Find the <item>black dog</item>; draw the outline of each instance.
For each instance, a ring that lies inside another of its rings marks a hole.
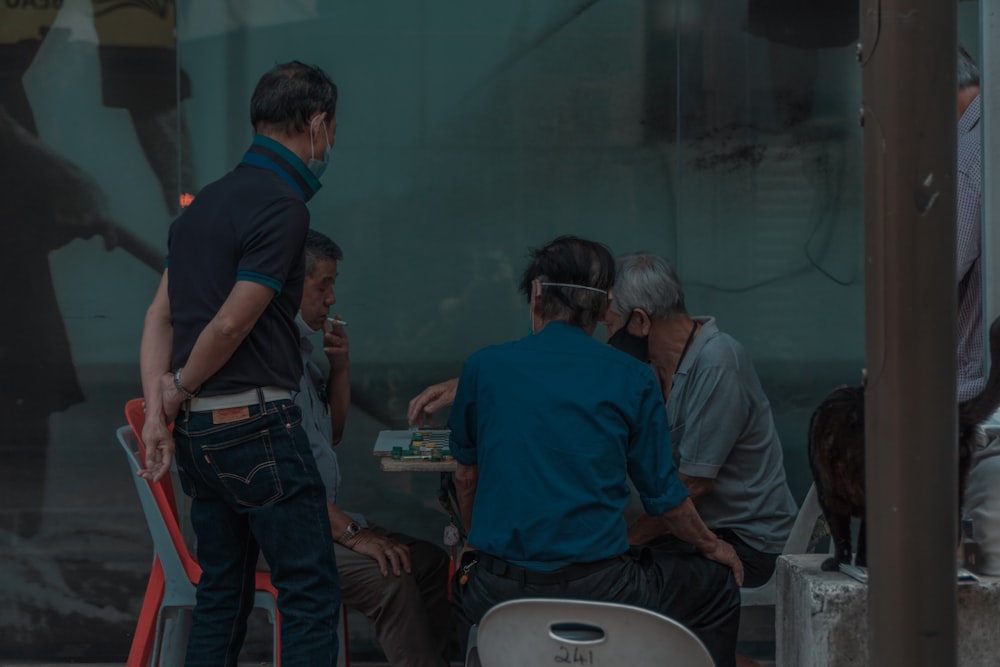
[[[850,563],[852,554],[850,524],[852,517],[859,517],[861,521],[855,565],[866,566],[865,517],[865,450],[864,385],[853,387],[841,386],[826,396],[810,419],[808,442],[808,458],[820,506],[826,518],[834,544],[834,556],[824,562],[821,569],[829,571],[838,569],[840,563]],[[978,426],[1000,405],[1000,317],[992,323],[989,333],[992,363],[986,385],[979,394],[959,404],[958,460],[959,464],[959,506],[961,506],[973,452],[981,435]]]

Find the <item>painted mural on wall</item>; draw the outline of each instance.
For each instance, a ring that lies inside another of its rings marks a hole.
[[[3,600],[0,619],[7,631],[0,643],[0,656],[44,654],[56,635],[92,632],[103,624],[110,628],[134,618],[122,595],[127,578],[87,575],[86,559],[71,553],[87,542],[80,534],[72,534],[66,560],[58,557],[51,548],[56,530],[46,531],[45,497],[62,462],[52,460],[51,417],[87,400],[79,380],[50,265],[50,254],[74,241],[99,237],[108,252],[120,248],[159,273],[163,264],[162,253],[112,218],[107,194],[91,175],[40,139],[36,116],[24,80],[46,40],[66,40],[68,30],[57,23],[63,0],[28,1],[7,0],[0,4],[0,197],[3,204],[3,243],[0,248],[0,278],[5,286],[0,302],[5,321],[0,330],[0,416],[5,426],[0,444],[0,533]],[[165,205],[172,214],[179,210],[179,195],[193,180],[189,161],[179,159],[184,138],[177,100],[190,94],[186,73],[177,81],[174,1],[137,2],[92,0],[89,11],[97,37],[102,104],[125,111],[160,186]],[[87,118],[81,114],[76,132],[87,132]]]
[[[3,282],[18,289],[5,290],[4,313],[16,314],[0,332],[0,376],[17,379],[4,392],[2,419],[14,426],[15,434],[4,443],[17,478],[10,484],[0,484],[0,507],[19,508],[9,527],[26,538],[38,532],[45,481],[49,415],[85,400],[74,370],[70,347],[49,272],[48,253],[76,239],[101,235],[109,249],[120,246],[159,271],[163,257],[111,220],[105,194],[84,172],[38,140],[34,115],[21,80],[49,34],[62,2],[0,3],[0,145],[3,149],[6,176],[0,180],[8,213],[6,224],[9,243],[4,245]],[[177,66],[174,45],[174,2],[121,3],[116,0],[92,0],[101,69],[103,101],[107,106],[126,110],[161,185],[165,201],[173,214],[179,210],[180,179],[190,181],[189,169],[178,170]],[[186,75],[181,71],[181,97],[190,93]]]

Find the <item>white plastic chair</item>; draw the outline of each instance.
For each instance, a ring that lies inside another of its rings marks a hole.
[[[822,516],[822,511],[819,505],[815,484],[812,484],[800,507],[795,521],[781,553],[786,554],[802,554],[807,552],[812,534],[817,520]],[[776,602],[776,594],[775,573],[765,584],[758,587],[741,589],[741,607],[773,606]]]
[[[674,620],[646,609],[617,603],[580,600],[526,598],[507,601],[494,606],[481,618],[475,633],[476,648],[471,657],[484,667],[550,667],[554,664],[581,665],[627,665],[631,667],[660,667],[667,664],[677,667],[714,667],[714,663],[703,643],[688,629]]]

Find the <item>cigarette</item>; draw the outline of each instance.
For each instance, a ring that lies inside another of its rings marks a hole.
[[[348,323],[342,319],[331,317],[327,317],[328,321],[331,325],[333,324],[337,324],[343,327],[346,327]]]

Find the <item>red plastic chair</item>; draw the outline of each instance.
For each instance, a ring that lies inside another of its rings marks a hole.
[[[118,428],[117,435],[132,469],[133,477],[154,543],[154,559],[144,601],[129,654],[127,667],[145,667],[162,663],[168,665],[183,664],[183,647],[169,644],[164,651],[163,645],[166,627],[165,611],[172,608],[189,608],[195,605],[195,590],[201,574],[200,568],[183,539],[172,481],[169,475],[156,483],[150,483],[137,475],[145,459],[145,448],[141,436],[145,416],[142,398],[127,401],[125,412],[129,425]],[[275,667],[280,667],[280,617],[277,607],[277,591],[271,582],[268,572],[258,571],[254,607],[265,609],[273,625],[273,650]],[[338,665],[349,665],[346,609],[341,609],[343,620]]]

